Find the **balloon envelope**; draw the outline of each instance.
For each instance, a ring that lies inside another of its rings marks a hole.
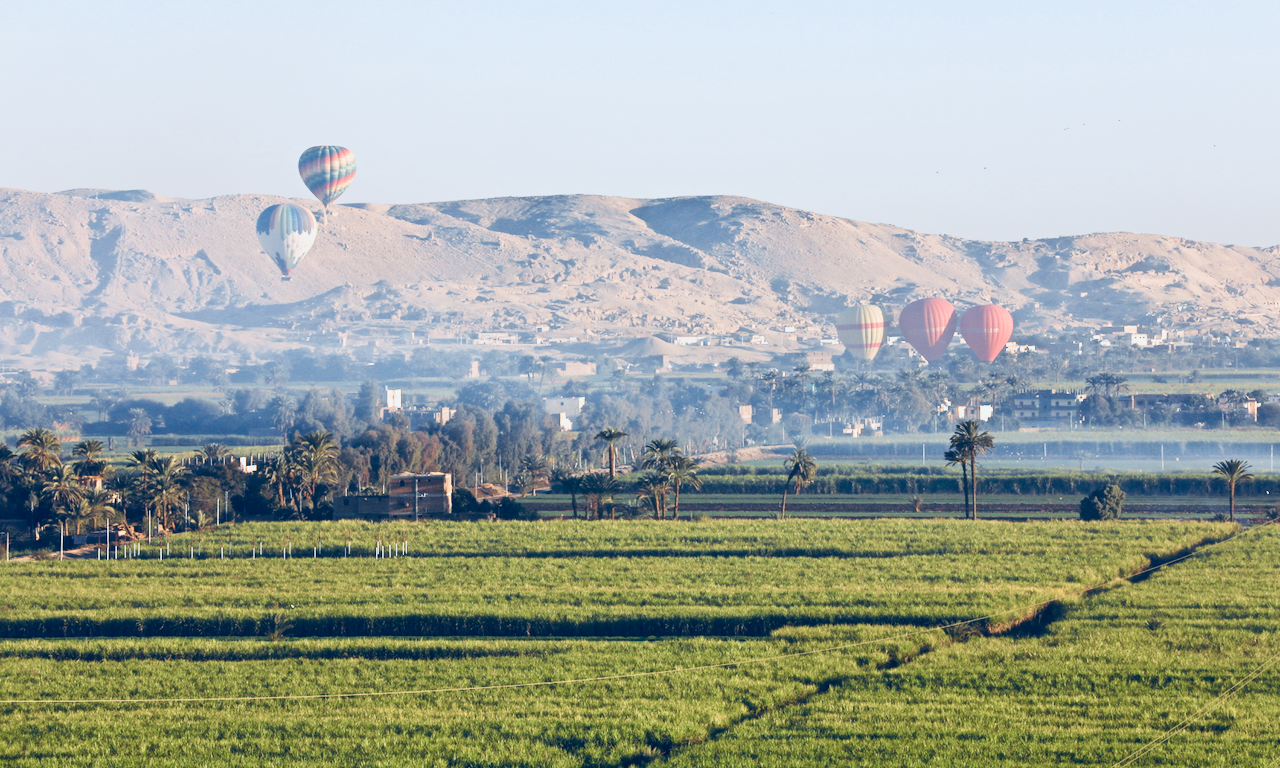
[[[992,362],[1000,353],[1012,335],[1014,324],[1011,314],[1003,308],[996,305],[983,305],[970,308],[962,316],[959,325],[961,334],[970,348],[978,359],[985,362]]]
[[[356,170],[356,163],[352,151],[343,147],[325,145],[312,147],[303,152],[299,160],[299,172],[305,185],[326,207],[343,193],[353,180]]]
[[[256,229],[262,247],[278,266],[285,280],[289,279],[291,273],[313,245],[317,235],[317,223],[310,211],[296,204],[286,203],[269,206],[258,217]]]
[[[899,326],[906,341],[923,357],[928,361],[933,362],[942,358],[955,332],[957,323],[954,307],[950,302],[939,298],[928,298],[908,304],[900,313]]]
[[[871,305],[858,305],[847,309],[837,318],[836,325],[838,339],[853,355],[869,361],[875,358],[883,342],[885,331],[885,322],[882,310],[878,307]]]

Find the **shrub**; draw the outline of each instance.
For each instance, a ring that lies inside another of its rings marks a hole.
[[[1088,521],[1119,519],[1121,513],[1126,494],[1118,485],[1110,484],[1096,490],[1082,499],[1080,503],[1080,519]]]
[[[502,498],[494,504],[493,512],[499,520],[510,520],[531,521],[539,519],[537,513],[533,512],[509,496]]]

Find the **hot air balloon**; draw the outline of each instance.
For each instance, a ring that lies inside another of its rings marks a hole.
[[[885,333],[885,322],[882,310],[878,307],[871,305],[858,305],[846,309],[836,320],[836,330],[839,341],[848,348],[853,355],[869,361],[875,358],[882,344]]]
[[[256,229],[262,247],[275,262],[281,271],[283,280],[289,280],[291,273],[314,244],[318,231],[315,219],[310,211],[296,204],[284,203],[268,207],[258,217]]]
[[[299,173],[305,185],[322,203],[327,211],[329,205],[341,195],[353,180],[356,170],[356,164],[353,153],[344,147],[326,146],[313,146],[303,152],[299,160]]]
[[[967,310],[960,319],[959,327],[962,336],[977,358],[984,362],[991,362],[997,357],[1011,337],[1014,325],[1013,318],[1007,310],[996,305],[984,305],[973,307]]]
[[[936,298],[928,298],[908,304],[900,313],[899,325],[906,341],[927,361],[934,362],[942,358],[955,332],[957,321],[953,305],[944,299]]]

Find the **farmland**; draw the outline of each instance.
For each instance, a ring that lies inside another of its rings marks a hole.
[[[1119,757],[1219,692],[1226,680],[1277,648],[1264,586],[1280,567],[1271,530],[1250,531],[1133,584],[1115,578],[1234,534],[1234,525],[1186,522],[1133,522],[1120,524],[800,520],[687,523],[425,524],[416,526],[256,524],[219,532],[225,544],[247,550],[252,540],[272,543],[259,559],[207,557],[215,536],[204,536],[205,559],[11,562],[0,576],[0,690],[13,699],[166,699],[142,704],[0,704],[0,760],[13,765],[283,765],[287,764],[580,766],[852,763],[1049,765],[1074,749],[1091,763]],[[320,695],[538,684],[559,680],[580,682],[368,698],[177,703],[178,698]],[[281,558],[281,543],[319,538],[333,551],[322,557]],[[1257,739],[1270,705],[1253,698],[1259,713],[1231,710]],[[378,541],[409,541],[407,555],[371,558]],[[1041,631],[1038,611],[1046,601],[1065,606],[1065,616]],[[418,623],[449,618],[466,620],[442,633]],[[1226,600],[1212,598],[1221,571],[1234,586]],[[1239,758],[1264,753],[1232,734]],[[1185,736],[1212,742],[1223,729],[1204,728]],[[1129,718],[1121,731],[1103,727],[1111,714]],[[941,626],[984,616],[966,631]],[[23,640],[24,626],[56,630]],[[1102,583],[1110,590],[1082,598],[1088,587]]]
[[[227,542],[236,559],[187,559],[11,564],[0,593],[5,606],[0,633],[25,637],[104,635],[257,635],[263,615],[286,609],[296,634],[310,636],[403,635],[567,636],[762,635],[782,626],[862,623],[928,625],[948,623],[1046,600],[1145,564],[1151,553],[1178,551],[1206,537],[1214,525],[1150,523],[1131,527],[1066,525],[1020,527],[995,523],[974,526],[958,522],[897,522],[871,526],[816,521],[799,524],[704,523],[687,526],[595,522],[557,539],[558,531],[573,526],[536,524],[475,525],[440,523],[415,529],[409,550],[431,557],[345,557],[346,548],[328,547],[332,558],[283,558],[284,542],[309,543],[327,529],[316,524],[235,526]],[[347,528],[356,555],[372,553],[378,534],[397,540],[403,531],[353,524]],[[245,558],[254,541],[273,540],[274,557]],[[1035,556],[1036,568],[1028,573],[1026,557]],[[201,546],[212,554],[215,541]]]
[[[1280,647],[1275,583],[1280,571],[1280,530],[1258,530],[1141,582],[1101,594],[1072,609],[1040,637],[990,639],[954,645],[884,674],[864,674],[797,708],[764,716],[712,743],[689,749],[669,761],[682,768],[750,763],[763,766],[853,764],[984,766],[997,763],[1026,766],[1072,764],[1111,765],[1158,739],[1258,669],[1264,671],[1237,695],[1191,719],[1138,766],[1274,765],[1280,750],[1280,678],[1274,666]],[[790,740],[802,738],[807,748],[802,755],[787,747]]]

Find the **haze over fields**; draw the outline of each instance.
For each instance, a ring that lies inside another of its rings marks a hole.
[[[1280,255],[1275,248],[1253,248],[1121,232],[1008,243],[975,241],[850,220],[728,195],[647,200],[587,195],[510,198],[423,204],[338,206],[291,282],[283,282],[258,243],[253,226],[259,210],[284,198],[239,194],[202,200],[169,199],[144,191],[75,190],[51,195],[4,188],[0,195],[0,355],[19,364],[74,365],[112,353],[248,356],[296,345],[326,349],[417,346],[426,338],[457,338],[473,332],[538,332],[543,336],[615,343],[665,333],[684,336],[725,335],[753,327],[772,343],[783,340],[770,330],[794,325],[800,337],[833,336],[833,317],[847,304],[874,299],[894,312],[911,299],[937,294],[965,306],[993,301],[1013,310],[1020,333],[1123,322],[1223,331],[1243,337],[1276,333],[1275,307],[1280,305]],[[314,200],[294,200],[318,212]]]

